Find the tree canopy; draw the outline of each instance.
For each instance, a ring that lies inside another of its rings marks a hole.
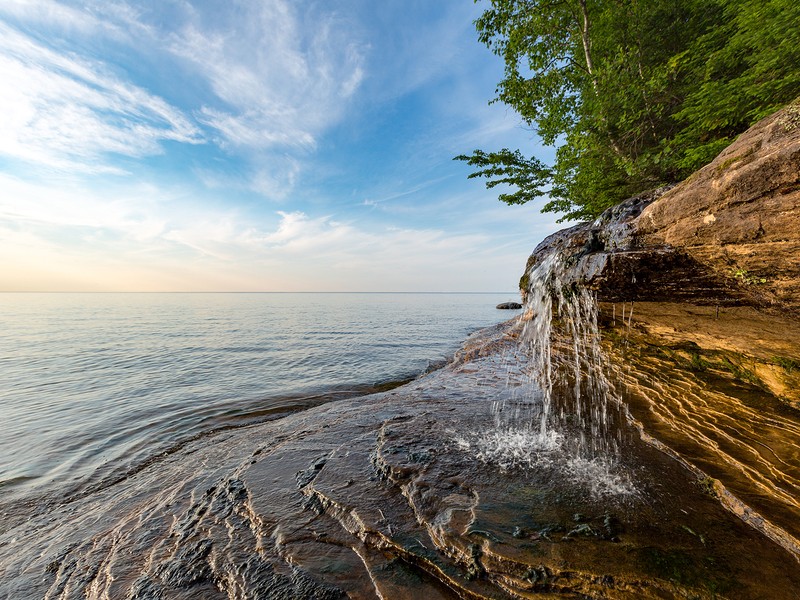
[[[477,37],[505,62],[504,78],[499,82],[493,102],[503,102],[517,111],[525,123],[534,128],[545,144],[556,147],[555,162],[549,166],[534,156],[528,158],[519,150],[481,151],[455,157],[477,168],[469,177],[487,177],[487,188],[508,183],[513,191],[499,195],[508,204],[521,204],[544,195],[550,198],[542,210],[562,213],[564,218],[590,218],[629,196],[664,184],[679,181],[707,162],[750,125],[800,95],[800,4],[795,0],[487,0],[490,5],[476,21]]]

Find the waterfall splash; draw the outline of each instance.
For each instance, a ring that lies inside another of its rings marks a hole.
[[[557,250],[543,258],[528,271],[529,288],[521,319],[523,323],[518,350],[507,361],[507,392],[492,405],[493,429],[475,434],[457,436],[456,442],[462,449],[472,451],[477,458],[505,469],[516,467],[533,468],[559,468],[567,478],[580,479],[600,495],[632,493],[633,488],[627,477],[617,473],[625,419],[623,404],[607,374],[610,370],[601,346],[596,295],[577,284],[569,271],[569,261]]]
[[[551,430],[572,434],[568,440],[574,455],[589,459],[601,455],[614,457],[619,453],[620,432],[618,425],[621,401],[607,375],[609,367],[601,347],[597,301],[594,293],[570,280],[566,271],[568,261],[557,251],[546,257],[528,273],[529,287],[523,318],[527,319],[520,338],[529,355],[530,376],[540,391],[541,405],[537,422],[540,439],[546,440],[552,437]],[[501,419],[502,407],[497,407],[495,419]]]

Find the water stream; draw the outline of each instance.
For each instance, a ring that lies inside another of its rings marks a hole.
[[[622,402],[608,376],[610,368],[601,346],[597,301],[593,292],[569,282],[567,260],[559,253],[554,251],[528,272],[530,284],[523,317],[526,318],[521,335],[523,346],[529,353],[531,376],[540,390],[542,408],[538,417],[539,436],[543,440],[552,439],[552,432],[571,432],[569,443],[574,456],[591,459],[601,456],[612,458],[619,454],[621,433],[618,416]]]
[[[596,494],[629,494],[635,492],[631,478],[620,469],[620,458],[626,435],[630,434],[622,401],[608,375],[612,370],[602,349],[598,320],[598,305],[595,293],[569,282],[568,263],[560,252],[552,252],[528,271],[529,288],[520,323],[519,344],[505,356],[506,389],[491,405],[492,426],[479,432],[455,435],[457,443],[484,462],[493,463],[505,470],[516,467],[535,469],[558,468],[563,477],[582,481]]]

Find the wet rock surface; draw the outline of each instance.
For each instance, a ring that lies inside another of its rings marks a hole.
[[[593,222],[580,224],[550,236],[532,254],[520,284],[530,307],[544,285],[562,302],[588,287],[601,302],[600,327],[616,388],[643,440],[676,459],[697,476],[700,485],[731,512],[796,557],[800,557],[800,347],[800,114],[797,103],[756,124],[710,164],[677,186],[658,189],[611,208]],[[528,307],[522,318],[533,322],[541,317]],[[564,306],[553,308],[554,320],[566,318]],[[557,277],[551,276],[553,256],[557,258]],[[557,349],[563,363],[570,349]]]
[[[684,304],[638,303],[631,305],[603,305],[607,347],[615,365],[615,376],[624,392],[629,411],[649,435],[692,468],[718,498],[736,514],[800,558],[800,391],[800,372],[786,356],[800,356],[800,323],[795,319],[764,314],[750,307],[721,308]]]
[[[525,400],[530,382],[520,360],[516,329],[507,325],[472,339],[452,364],[409,384],[384,393],[327,404],[269,423],[223,432],[192,443],[117,484],[79,499],[43,508],[38,515],[9,524],[0,538],[0,598],[532,598],[557,596],[575,598],[795,598],[800,585],[800,571],[796,557],[727,510],[691,470],[650,444],[642,442],[633,426],[619,432],[626,445],[612,472],[596,474],[557,455],[530,457],[511,432],[493,455],[481,445],[495,433],[488,407],[499,398]]]

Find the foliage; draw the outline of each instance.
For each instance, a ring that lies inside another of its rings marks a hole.
[[[479,39],[504,61],[505,71],[493,102],[503,102],[516,110],[527,125],[534,127],[545,144],[557,147],[555,163],[547,166],[535,157],[526,158],[519,150],[481,151],[455,157],[479,168],[470,177],[486,177],[488,187],[506,183],[515,191],[500,194],[501,201],[517,205],[547,194],[550,200],[542,210],[563,213],[565,218],[591,218],[626,197],[683,178],[707,162],[752,123],[800,95],[800,4],[790,0],[488,0],[490,5],[475,22]]]
[[[742,268],[731,268],[730,272],[732,277],[747,286],[763,284],[767,282],[766,278],[757,276]]]
[[[468,178],[483,177],[492,178],[486,184],[487,188],[492,188],[500,184],[507,184],[518,188],[516,192],[510,194],[502,193],[498,198],[508,204],[523,204],[546,193],[541,189],[550,176],[550,170],[540,161],[535,158],[525,159],[519,150],[513,151],[504,149],[499,152],[488,154],[480,150],[475,150],[472,156],[460,155],[455,159],[465,161],[472,166],[481,167],[478,171],[471,173]]]
[[[800,362],[794,359],[787,357],[775,356],[772,361],[777,365],[783,368],[786,373],[790,374],[797,371],[800,371]]]

